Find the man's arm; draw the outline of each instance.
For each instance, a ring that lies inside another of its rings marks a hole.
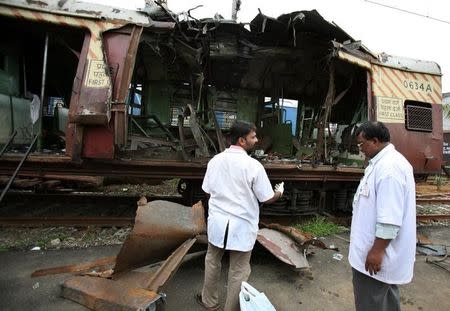
[[[401,226],[404,213],[405,200],[404,183],[402,179],[391,171],[384,171],[376,182],[376,210],[375,239],[373,244],[367,255],[365,265],[365,269],[370,275],[377,274],[381,269],[382,263],[386,253],[386,249],[391,241],[397,237]]]
[[[275,191],[274,196],[268,200],[264,202],[261,203],[265,204],[269,204],[273,203],[278,200],[278,199],[282,197],[282,193],[278,191]]]
[[[282,197],[284,190],[284,182],[282,182],[280,183],[275,185],[274,190],[274,196],[268,200],[263,202],[263,204],[269,204],[273,203]]]
[[[380,271],[382,262],[385,254],[385,250],[389,244],[398,234],[400,227],[395,225],[380,223],[376,223],[376,238],[372,247],[369,251],[366,258],[365,266],[365,270],[371,274],[369,275],[377,274],[378,271]]]

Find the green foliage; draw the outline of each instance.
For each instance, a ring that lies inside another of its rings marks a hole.
[[[165,180],[163,183],[169,187],[171,187],[174,191],[175,192],[177,191],[177,187],[180,180],[179,178],[172,178],[174,179]]]
[[[321,237],[342,232],[346,230],[346,228],[333,223],[329,221],[324,217],[316,216],[316,217],[302,224],[295,225],[294,227],[301,230],[312,234],[318,237]]]
[[[434,183],[439,191],[441,191],[442,186],[446,184],[446,177],[442,175],[435,175],[434,179]]]

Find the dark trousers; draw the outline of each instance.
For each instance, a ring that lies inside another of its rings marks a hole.
[[[356,311],[400,311],[400,299],[399,290],[397,285],[387,284],[375,279],[352,268],[353,278],[353,285],[355,301],[355,307]]]

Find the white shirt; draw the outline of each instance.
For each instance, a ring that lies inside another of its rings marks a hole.
[[[390,224],[400,227],[398,234],[387,246],[380,270],[373,278],[389,284],[403,284],[408,283],[412,280],[415,257],[416,233],[416,216],[415,185],[412,166],[395,148],[392,144],[388,144],[370,161],[368,166],[355,194],[353,204],[353,213],[351,229],[351,240],[349,254],[349,261],[352,267],[362,273],[369,274],[365,269],[365,263],[367,255],[375,240],[376,223]]]
[[[205,192],[210,194],[209,205],[208,225],[207,230],[209,242],[218,247],[223,248],[226,228],[229,225],[226,249],[230,250],[245,251],[252,250],[257,236],[259,217],[259,203],[271,199],[275,194],[262,164],[250,157],[244,149],[236,146],[232,146],[223,152],[213,157],[208,164],[202,187]]]

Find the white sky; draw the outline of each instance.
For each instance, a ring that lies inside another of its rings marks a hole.
[[[384,7],[362,0],[242,0],[241,8],[238,14],[238,22],[250,22],[258,13],[258,7],[264,14],[275,18],[282,14],[295,11],[316,9],[329,23],[333,21],[356,40],[361,40],[364,45],[372,51],[377,53],[382,52],[393,55],[437,62],[440,66],[443,74],[443,92],[450,92],[450,40],[448,36],[450,32],[450,1],[444,0],[373,0],[376,2],[414,12],[419,14],[446,21],[442,22]],[[232,0],[167,0],[169,9],[176,13],[180,13],[201,4],[204,6],[195,10],[190,13],[196,18],[213,17],[215,13],[219,13],[226,19],[231,19],[231,12]],[[127,8],[140,7],[143,0],[87,0],[93,2],[103,2],[109,5],[116,5]]]

